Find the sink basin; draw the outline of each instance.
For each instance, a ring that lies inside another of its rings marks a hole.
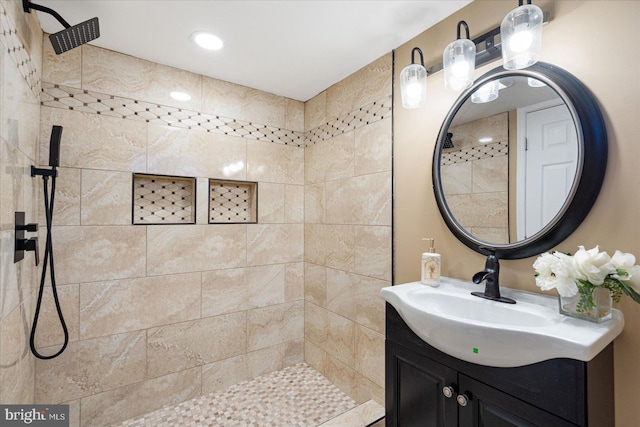
[[[445,353],[465,361],[493,367],[517,367],[556,358],[569,358],[584,361],[591,360],[621,333],[624,326],[623,314],[614,308],[612,320],[597,324],[561,315],[558,310],[558,298],[501,287],[501,295],[517,300],[517,304],[507,304],[471,296],[470,292],[479,290],[478,284],[442,277],[440,287],[433,288],[417,282],[383,288],[380,295],[394,307],[413,332],[430,345]]]

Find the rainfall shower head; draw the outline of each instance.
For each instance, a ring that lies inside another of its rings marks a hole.
[[[100,36],[99,23],[97,17],[88,20],[76,25],[72,26],[66,21],[56,12],[50,8],[32,3],[28,0],[23,0],[23,8],[25,12],[30,13],[31,9],[41,11],[50,14],[60,22],[66,29],[49,36],[49,38],[56,54],[60,54],[96,39]]]

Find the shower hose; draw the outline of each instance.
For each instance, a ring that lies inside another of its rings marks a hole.
[[[42,272],[37,301],[30,337],[30,348],[35,357],[42,359],[52,359],[60,355],[66,348],[68,344],[69,338],[68,330],[63,315],[58,297],[55,279],[54,262],[52,244],[52,220],[54,203],[55,187],[57,171],[54,165],[51,176],[51,195],[49,200],[48,181],[48,176],[43,174],[43,181],[46,225],[47,231]],[[47,272],[47,263],[50,267],[50,273],[52,293],[59,320],[63,330],[64,336],[64,342],[59,351],[54,354],[47,356],[41,354],[36,350],[35,343],[35,337],[41,306],[44,288]]]

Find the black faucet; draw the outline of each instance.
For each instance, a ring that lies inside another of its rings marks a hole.
[[[515,304],[515,300],[501,296],[499,288],[499,272],[500,268],[498,259],[496,255],[492,253],[487,256],[484,270],[475,274],[472,279],[475,284],[479,284],[483,281],[486,281],[484,294],[483,292],[472,292],[472,295],[483,298],[506,303]]]

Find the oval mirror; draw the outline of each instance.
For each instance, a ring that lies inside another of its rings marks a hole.
[[[516,259],[536,255],[557,245],[571,234],[586,216],[596,199],[604,177],[607,159],[607,136],[601,112],[592,94],[579,80],[566,71],[547,63],[538,63],[524,70],[508,71],[499,67],[485,74],[458,98],[445,119],[440,130],[433,157],[433,185],[438,207],[448,227],[459,240],[477,252],[487,255],[493,253],[502,259]]]

